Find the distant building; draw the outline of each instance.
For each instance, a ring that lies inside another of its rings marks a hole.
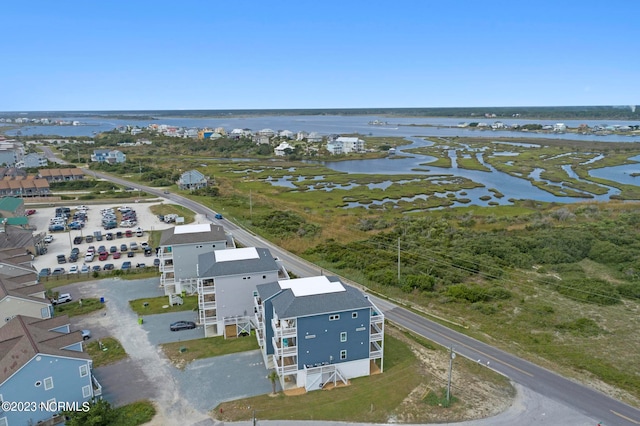
[[[319,133],[315,132],[311,132],[307,137],[307,141],[311,143],[318,143],[323,141],[323,139],[321,135]]]
[[[40,154],[34,153],[30,153],[23,157],[21,161],[17,162],[15,166],[18,168],[33,168],[46,167],[48,164],[48,160]]]
[[[24,154],[24,148],[23,144],[15,141],[2,141],[0,144],[0,165],[4,164],[11,167],[22,161]]]
[[[24,216],[25,213],[24,200],[20,198],[8,196],[6,196],[0,199],[0,216],[4,218],[15,217],[20,216]]]
[[[44,179],[48,182],[54,182],[67,181],[80,180],[84,179],[84,174],[82,170],[78,168],[56,168],[52,169],[39,169],[39,176]]]
[[[21,176],[11,177],[5,176],[0,181],[0,196],[10,196],[23,198],[28,197],[41,197],[50,195],[49,183],[44,179],[39,178],[33,175],[28,175],[26,176]]]
[[[209,178],[204,175],[200,172],[196,170],[191,170],[182,174],[177,182],[176,182],[180,190],[191,190],[203,188],[209,186]]]
[[[288,143],[288,142],[284,141],[279,144],[274,150],[274,152],[276,156],[283,156],[287,155],[287,150],[291,151],[292,153],[295,148]]]
[[[121,163],[126,162],[126,155],[120,151],[116,150],[108,150],[98,149],[100,150],[95,150],[91,156],[91,162],[104,162],[112,164]]]

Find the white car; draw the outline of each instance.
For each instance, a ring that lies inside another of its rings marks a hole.
[[[69,302],[73,300],[72,299],[71,295],[67,293],[63,293],[62,295],[61,293],[57,299],[53,299],[52,302],[53,305],[56,305]]]
[[[88,265],[84,264],[83,264],[80,270],[81,273],[87,273],[89,272],[89,268]]]
[[[53,240],[53,236],[51,235],[46,235],[43,240],[47,244],[52,242]]]
[[[74,208],[77,210],[89,210],[89,207],[88,207],[84,205],[81,205]]]
[[[69,274],[77,274],[79,272],[78,267],[77,265],[72,265],[69,270],[68,273]]]

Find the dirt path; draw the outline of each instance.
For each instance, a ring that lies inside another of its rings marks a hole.
[[[87,323],[106,328],[110,330],[112,335],[117,336],[135,366],[143,372],[147,379],[150,386],[154,386],[157,396],[154,400],[158,413],[149,425],[160,426],[181,424],[186,425],[191,425],[210,418],[206,412],[202,412],[194,408],[186,399],[182,398],[180,388],[173,373],[174,368],[159,348],[152,346],[147,337],[147,333],[140,327],[134,326],[136,322],[136,315],[126,307],[112,299],[107,300],[111,300],[106,311],[106,315],[87,318]]]

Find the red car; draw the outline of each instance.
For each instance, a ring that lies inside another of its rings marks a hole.
[[[133,233],[131,230],[126,230],[125,232],[125,236],[128,237],[132,237]]]
[[[36,210],[34,209],[29,209],[25,211],[25,215],[29,216],[35,214],[36,212]]]
[[[119,259],[121,257],[121,253],[119,252],[115,252],[112,255],[114,260],[115,259]]]
[[[105,252],[101,252],[100,254],[99,252],[99,258],[97,258],[101,261],[107,260],[109,253]]]

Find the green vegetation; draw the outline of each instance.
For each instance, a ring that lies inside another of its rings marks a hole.
[[[152,420],[156,413],[153,403],[147,400],[138,401],[118,408],[113,408],[107,400],[103,399],[98,399],[92,403],[90,408],[87,412],[79,411],[66,412],[63,414],[69,418],[65,423],[68,426],[85,426],[89,425],[96,426],[110,426],[114,425],[123,426],[136,426],[145,424]]]
[[[226,339],[222,336],[210,338],[197,339],[171,343],[162,344],[161,347],[167,357],[176,365],[180,368],[184,368],[185,365],[194,360],[259,349],[255,336],[252,332],[252,335]]]
[[[158,296],[160,297],[138,299],[129,301],[130,308],[140,316],[182,311],[196,311],[198,308],[198,303],[197,296],[189,296],[183,297],[183,305],[177,305],[169,306],[168,297],[166,296]]]
[[[176,214],[184,218],[184,223],[186,224],[194,222],[195,218],[195,213],[192,211],[182,206],[173,204],[162,204],[154,205],[150,206],[151,212],[157,215],[161,215]]]
[[[105,307],[104,303],[100,303],[99,299],[95,298],[86,298],[84,299],[76,300],[66,303],[54,306],[54,311],[56,315],[67,315],[70,317],[87,314],[104,308]]]
[[[111,364],[119,361],[127,357],[127,355],[124,349],[118,340],[112,337],[107,337],[102,339],[91,341],[85,344],[85,351],[92,357],[94,369],[95,368]]]

